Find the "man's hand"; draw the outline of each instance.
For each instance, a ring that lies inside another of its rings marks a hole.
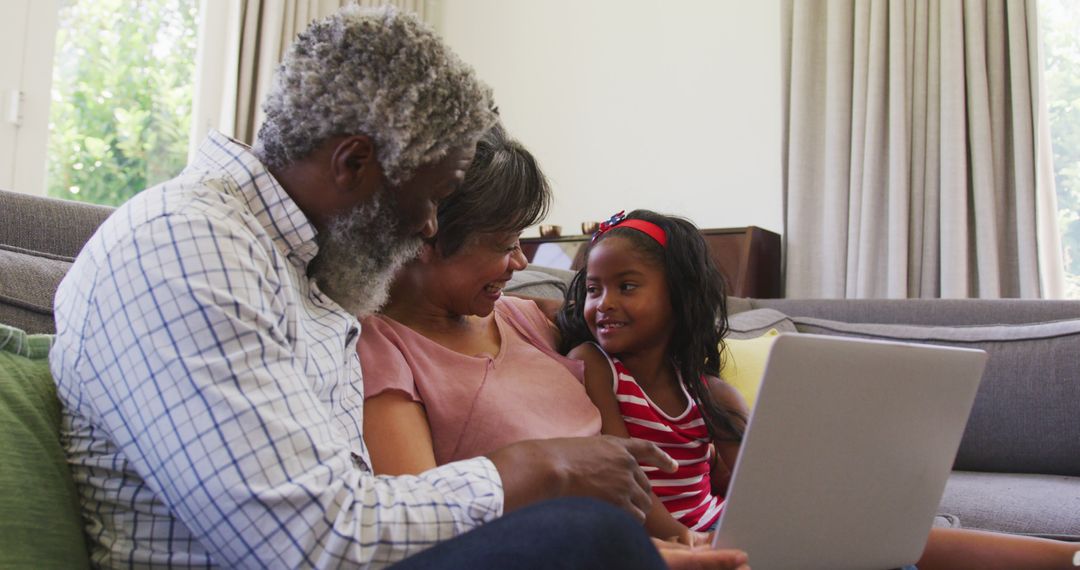
[[[683,544],[660,540],[654,538],[653,541],[662,557],[672,570],[750,570],[747,554],[739,550],[723,549],[714,549],[708,545],[692,547]]]
[[[641,522],[651,506],[648,481],[637,462],[656,466],[667,472],[673,472],[677,467],[676,462],[652,443],[609,436],[524,441],[499,449],[488,456],[496,466],[502,479],[505,497],[504,510],[508,511],[545,499],[568,496],[590,497],[606,501],[628,512]]]

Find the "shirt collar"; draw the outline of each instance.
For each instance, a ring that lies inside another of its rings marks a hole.
[[[287,257],[295,259],[305,265],[311,261],[319,251],[315,238],[318,231],[280,184],[259,160],[249,146],[224,135],[216,130],[211,130],[206,140],[200,145],[192,166],[214,172],[222,172],[235,183],[227,191],[242,201],[271,237],[277,248]]]

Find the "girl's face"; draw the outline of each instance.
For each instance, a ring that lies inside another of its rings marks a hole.
[[[438,258],[432,267],[434,273],[428,277],[437,281],[439,290],[445,292],[445,297],[441,301],[451,313],[461,315],[473,315],[486,316],[493,311],[495,303],[502,294],[502,290],[515,271],[523,269],[528,263],[519,245],[520,232],[475,233],[468,238],[460,249],[448,258]]]
[[[633,353],[658,346],[666,348],[674,329],[668,282],[663,267],[639,254],[629,239],[613,236],[602,241],[590,251],[586,273],[586,293],[584,316],[588,327],[600,346],[610,354]]]

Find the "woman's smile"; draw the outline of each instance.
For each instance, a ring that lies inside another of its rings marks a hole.
[[[490,283],[483,288],[484,295],[494,301],[501,297],[502,291],[506,285],[506,281],[496,282]]]

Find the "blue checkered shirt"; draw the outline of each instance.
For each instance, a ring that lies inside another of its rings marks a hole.
[[[491,461],[481,458],[446,465],[417,476],[374,477],[361,435],[363,387],[355,345],[360,322],[323,294],[305,272],[317,249],[313,225],[247,147],[214,132],[201,147],[198,156],[178,178],[143,192],[117,210],[89,241],[60,286],[56,299],[57,339],[49,357],[64,410],[62,434],[77,486],[95,564],[107,567],[327,567],[389,564],[501,515],[503,502],[501,482]]]

